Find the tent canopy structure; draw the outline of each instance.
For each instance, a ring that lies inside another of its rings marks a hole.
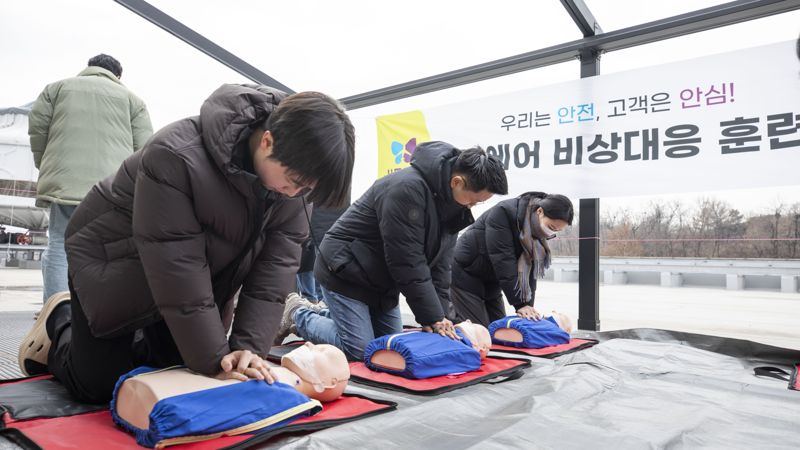
[[[588,73],[586,67],[593,65],[603,54],[788,12],[800,9],[800,5],[794,0],[740,0],[727,3],[707,2],[715,5],[703,9],[684,11],[669,17],[641,23],[629,23],[626,27],[604,31],[599,20],[592,12],[589,6],[597,6],[606,11],[610,6],[599,2],[576,0],[560,0],[563,10],[554,2],[539,2],[531,6],[532,15],[525,17],[533,34],[540,42],[544,36],[536,34],[536,24],[543,28],[546,21],[557,21],[560,29],[555,34],[552,27],[546,28],[555,45],[487,61],[478,61],[474,64],[448,71],[363,92],[352,93],[340,99],[352,110],[417,95],[579,59],[582,65],[581,76],[589,76],[600,72]],[[193,22],[199,21],[196,10],[177,7],[161,2],[148,3],[142,0],[114,0],[132,11],[253,81],[275,86],[293,93],[293,82],[263,72],[180,21],[184,17]],[[643,8],[628,8],[619,4],[613,13],[621,18],[634,21]],[[212,32],[218,32],[219,22],[215,15],[214,23],[207,21],[200,22]],[[521,6],[514,2],[507,9],[486,7],[490,9],[500,9],[500,14],[508,15]],[[431,53],[426,49],[412,48],[420,56]],[[277,71],[281,70],[279,62],[274,60],[269,65]],[[426,32],[409,24],[407,29],[420,33]],[[459,46],[459,39],[454,39],[448,46]],[[483,39],[487,39],[486,32],[475,32]],[[431,45],[435,46],[438,40],[431,36]],[[173,17],[166,12],[171,10],[177,14]],[[575,23],[569,26],[567,17]],[[584,37],[575,39],[577,32]],[[341,10],[338,15],[348,14]],[[518,11],[523,15],[528,11]]]
[[[800,0],[677,1],[644,3],[634,0],[509,1],[497,6],[476,0],[457,2],[433,2],[410,0],[402,5],[380,5],[364,0],[343,4],[314,0],[279,4],[251,1],[230,5],[218,2],[117,0],[68,5],[41,0],[6,5],[7,26],[0,30],[0,38],[17,44],[9,49],[8,57],[26,70],[11,80],[19,88],[0,93],[0,104],[22,104],[36,95],[47,82],[78,73],[86,59],[101,50],[121,57],[125,69],[122,80],[148,102],[155,128],[196,113],[203,99],[222,83],[255,81],[295,90],[320,90],[341,99],[350,109],[357,131],[358,155],[353,183],[354,198],[374,182],[374,117],[472,97],[479,98],[535,86],[797,38],[800,15]],[[579,327],[598,330],[598,252],[599,200],[583,199],[580,206],[581,309]],[[67,15],[77,21],[65,31],[61,18]],[[42,58],[37,42],[48,42],[47,58]],[[18,91],[23,97],[5,101]],[[24,20],[35,13],[38,21]],[[35,39],[16,39],[24,35]]]
[[[559,43],[555,45],[461,68],[343,97],[341,101],[350,109],[358,109],[441,90],[571,61],[577,59],[580,63],[580,77],[585,78],[600,74],[600,59],[603,54],[617,51],[793,11],[800,9],[800,2],[793,0],[740,0],[716,5],[606,32],[590,7],[592,3],[581,0],[560,0],[564,10],[562,18],[569,17],[583,38]],[[600,330],[599,309],[599,199],[580,199],[579,291],[580,303],[578,325],[581,329]],[[276,86],[292,93],[291,85],[263,72],[158,8],[142,0],[114,0],[122,5],[242,75],[256,82]],[[551,9],[554,3],[537,2],[535,7],[544,9],[538,19],[557,20]],[[281,64],[272,63],[277,71]]]
[[[70,4],[74,17],[103,17],[83,30],[106,30],[93,35],[105,42],[127,42],[132,50],[123,80],[148,101],[157,127],[195,113],[204,96],[223,82],[261,82],[289,90],[320,90],[342,99],[359,129],[374,127],[375,116],[468,97],[477,98],[536,85],[602,74],[601,67],[617,70],[797,38],[800,0],[435,2],[410,0],[399,7],[365,0],[346,4],[321,1],[286,2],[106,1],[87,6]],[[786,381],[756,376],[755,368],[777,366],[789,370],[800,362],[800,352],[745,341],[651,329],[596,332],[599,329],[599,199],[580,199],[580,331],[574,337],[600,339],[594,347],[550,360],[534,358],[524,377],[502,384],[482,384],[430,398],[350,385],[347,390],[397,402],[398,411],[307,435],[294,435],[272,443],[284,448],[435,447],[439,448],[793,448],[799,440],[800,392],[788,389]],[[374,170],[355,170],[354,196],[374,181]],[[29,70],[37,91],[54,77],[52,72]],[[360,139],[360,156],[374,148],[374,139]],[[756,23],[767,23],[774,34],[754,32]],[[372,163],[369,157],[358,157],[362,169]],[[713,36],[697,46],[696,35]]]
[[[556,0],[532,2],[513,0],[497,6],[476,0],[457,2],[430,2],[411,0],[397,7],[361,0],[341,4],[315,0],[277,4],[252,1],[231,5],[215,2],[118,0],[66,5],[42,0],[6,5],[7,26],[0,30],[0,38],[18,43],[10,48],[8,57],[27,69],[24,77],[14,76],[11,82],[20,88],[1,93],[0,104],[23,104],[36,95],[47,82],[78,73],[86,59],[101,50],[123,59],[123,81],[148,102],[155,128],[196,113],[202,100],[221,83],[257,81],[291,90],[320,90],[341,99],[349,108],[357,130],[358,155],[352,190],[355,198],[374,182],[374,117],[473,97],[478,98],[534,86],[695,57],[796,38],[800,21],[800,0],[677,1],[642,4],[634,0]],[[582,199],[580,209],[581,306],[579,327],[598,330],[598,254],[599,200]],[[66,15],[76,19],[66,35],[60,19]],[[47,58],[41,58],[36,42],[48,42]],[[39,6],[36,24],[23,19]],[[18,90],[24,97],[6,101]],[[22,34],[36,39],[19,40]]]

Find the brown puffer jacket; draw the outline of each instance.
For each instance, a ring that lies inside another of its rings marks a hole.
[[[261,86],[224,85],[212,94],[202,106],[200,116],[177,121],[155,134],[142,150],[127,158],[116,174],[96,184],[76,210],[65,232],[70,278],[95,337],[115,337],[163,319],[168,326],[187,367],[210,376],[220,370],[220,359],[232,350],[249,350],[266,357],[278,326],[286,295],[294,289],[302,242],[308,237],[308,226],[302,199],[289,199],[267,191],[253,173],[247,141],[253,124],[262,122],[287,94]],[[241,286],[231,337],[227,338],[219,312]]]

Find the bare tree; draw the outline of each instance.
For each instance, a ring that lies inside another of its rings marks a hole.
[[[645,210],[635,213],[626,208],[604,210],[600,223],[600,250],[602,256],[620,256],[731,258],[800,258],[800,202],[789,207],[782,203],[777,203],[765,214],[758,214],[747,217],[728,203],[715,198],[701,198],[692,208],[678,201],[666,202],[658,200],[652,201]],[[560,238],[550,242],[555,255],[573,256],[578,254],[578,218],[575,225],[558,234]]]

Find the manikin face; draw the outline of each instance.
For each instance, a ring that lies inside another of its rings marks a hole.
[[[273,147],[273,137],[269,131],[261,132],[257,130],[252,134],[250,144],[253,155],[253,165],[257,174],[265,188],[282,194],[288,197],[295,197],[308,194],[314,186],[304,185],[298,181],[298,177],[279,162],[271,158]]]
[[[473,345],[473,348],[479,352],[481,356],[481,359],[484,359],[488,353],[491,347],[491,337],[487,328],[479,324],[475,324],[468,320],[455,325],[460,328],[460,329]]]
[[[554,311],[552,311],[551,315],[558,325],[562,330],[569,334],[573,329],[572,325],[572,321],[568,315]]]
[[[322,401],[330,401],[340,397],[346,386],[350,376],[349,365],[343,352],[334,346],[326,344],[317,345],[308,342],[283,356],[281,360],[281,365],[295,373],[301,380],[298,390],[312,398]]]

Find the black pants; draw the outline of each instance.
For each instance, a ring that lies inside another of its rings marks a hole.
[[[140,330],[112,338],[99,338],[92,335],[85,315],[70,280],[69,286],[71,297],[69,308],[60,305],[48,320],[48,330],[52,343],[48,358],[48,369],[58,380],[62,382],[77,400],[88,403],[106,403],[111,399],[116,382],[120,376],[139,366],[164,367],[183,364],[177,348],[167,327],[163,320]]]
[[[469,319],[474,323],[478,323],[486,327],[493,321],[506,317],[505,304],[499,286],[495,284],[484,286],[484,292],[482,296],[464,289],[451,285],[450,290],[450,300],[455,308],[457,319],[461,321]]]

